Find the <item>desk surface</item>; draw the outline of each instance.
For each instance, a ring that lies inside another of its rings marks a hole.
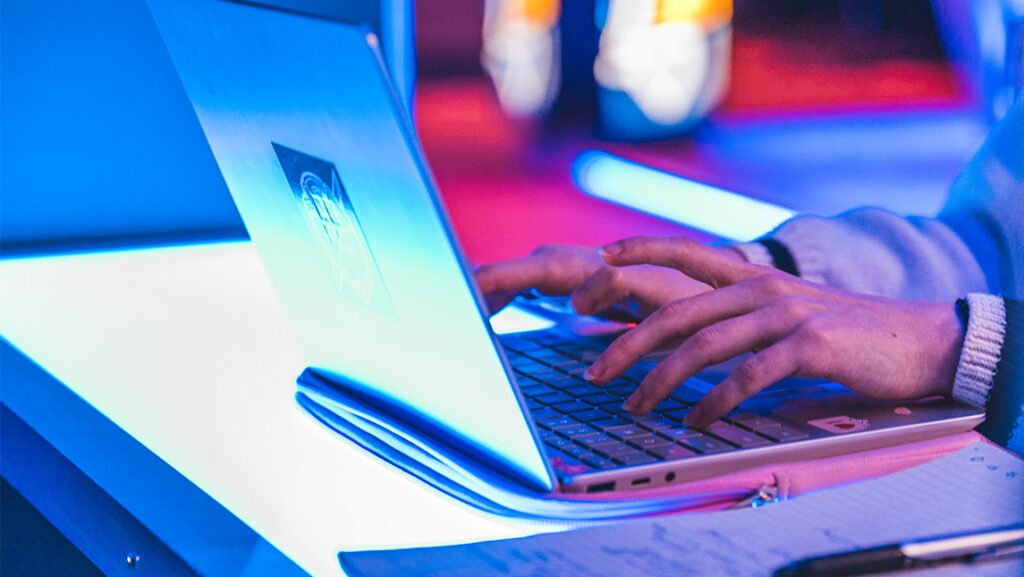
[[[319,575],[339,575],[336,551],[461,542],[517,536],[541,531],[541,527],[511,523],[479,514],[380,463],[314,421],[294,402],[295,379],[305,364],[256,252],[246,242],[0,261],[0,329],[3,337],[307,571]],[[20,393],[5,382],[3,401],[17,414]]]

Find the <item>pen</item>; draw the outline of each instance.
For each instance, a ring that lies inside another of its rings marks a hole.
[[[775,571],[775,577],[799,577],[850,576],[910,569],[947,563],[968,563],[1024,554],[1024,524],[959,535],[945,536],[806,559],[781,568]]]

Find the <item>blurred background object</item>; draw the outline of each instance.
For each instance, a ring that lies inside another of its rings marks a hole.
[[[364,22],[381,34],[383,51],[402,99],[412,103],[417,130],[465,248],[474,263],[517,255],[544,241],[596,244],[631,234],[686,234],[713,239],[688,227],[596,200],[575,186],[570,167],[584,151],[596,149],[647,167],[798,212],[831,214],[866,203],[903,213],[933,214],[942,204],[949,183],[1021,86],[1021,0],[983,2],[848,0],[560,0],[369,0],[262,0],[267,4],[342,20]],[[143,2],[2,1],[0,27],[0,255],[238,237],[246,235]],[[666,193],[663,206],[645,209],[654,214],[687,214],[686,201]],[[618,180],[593,183],[627,204],[634,191]],[[509,47],[525,40],[531,45],[518,56]]]
[[[736,193],[785,211],[830,215],[862,205],[875,205],[903,214],[935,214],[943,204],[950,183],[980,143],[999,111],[992,88],[1010,75],[1013,29],[1007,16],[1019,13],[1019,1],[972,2],[852,0],[736,0],[730,3],[672,2],[687,22],[732,38],[717,81],[700,59],[688,73],[704,76],[704,87],[727,86],[718,108],[710,106],[673,125],[668,105],[686,110],[687,94],[677,82],[677,96],[659,112],[670,124],[658,125],[639,111],[641,98],[617,91],[630,104],[613,113],[602,96],[603,44],[613,43],[606,15],[622,9],[628,25],[657,20],[659,8],[671,4],[645,1],[563,0],[556,27],[564,53],[552,52],[562,83],[552,105],[535,109],[542,122],[504,114],[477,57],[485,42],[484,9],[474,0],[423,0],[417,4],[417,47],[419,67],[416,114],[420,137],[470,259],[481,262],[520,255],[542,242],[599,243],[634,234],[685,234],[713,241],[696,220],[679,222],[688,212],[685,190],[658,193],[661,204],[644,210],[666,217],[658,219],[596,200],[570,177],[572,165],[587,151],[595,149],[625,160],[630,171],[649,167],[658,183],[666,173]],[[587,181],[625,204],[646,203],[651,195],[624,185],[617,170],[614,178]],[[1003,65],[986,64],[980,53],[994,35],[1002,38]],[[757,233],[762,223],[741,220],[728,226],[743,236]],[[1000,14],[998,19],[980,17],[985,10]],[[723,220],[735,217],[717,206]],[[634,56],[623,56],[606,58],[623,62]],[[575,51],[576,60],[568,59],[565,50]]]

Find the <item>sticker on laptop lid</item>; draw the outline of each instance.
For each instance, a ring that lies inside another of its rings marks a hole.
[[[846,416],[835,416],[822,419],[807,421],[807,424],[815,427],[830,433],[838,434],[842,434],[862,431],[869,429],[869,422],[864,419],[856,419]]]

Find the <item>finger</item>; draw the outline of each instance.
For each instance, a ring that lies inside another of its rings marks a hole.
[[[717,249],[686,237],[633,237],[604,246],[600,249],[605,262],[614,266],[624,266],[640,264],[649,264],[674,268],[692,278],[717,288],[732,285],[765,273],[769,269],[739,261]]]
[[[674,301],[662,307],[634,328],[616,339],[588,369],[585,377],[596,383],[604,383],[618,377],[641,358],[668,342],[681,337],[687,337],[704,328],[729,318],[745,315],[769,303],[778,303],[779,307],[771,306],[771,310],[778,312],[779,319],[794,325],[806,314],[806,309],[793,305],[797,298],[789,295],[805,291],[802,286],[789,282],[781,276],[764,275],[731,287],[707,292],[685,299]]]
[[[508,292],[512,293],[532,288],[548,291],[557,279],[557,271],[553,271],[546,260],[533,256],[480,266],[475,272],[476,281],[483,296],[503,292]]]
[[[796,339],[790,337],[777,342],[743,362],[723,381],[706,394],[686,416],[685,423],[689,427],[703,429],[733,409],[745,400],[769,386],[787,377],[796,375],[799,369],[799,347]]]
[[[683,382],[707,367],[720,363],[744,353],[763,349],[789,333],[791,328],[785,319],[778,318],[771,309],[759,309],[753,313],[729,319],[702,329],[683,342],[673,353],[650,372],[635,392],[626,401],[622,407],[636,415],[643,415],[649,412]]]
[[[498,312],[508,304],[516,295],[516,293],[508,292],[497,292],[495,293],[487,294],[484,298],[489,315],[493,315]]]
[[[623,269],[612,267],[603,266],[581,284],[571,295],[570,302],[576,312],[585,315],[595,314],[610,308],[630,298],[634,287],[628,275]]]

